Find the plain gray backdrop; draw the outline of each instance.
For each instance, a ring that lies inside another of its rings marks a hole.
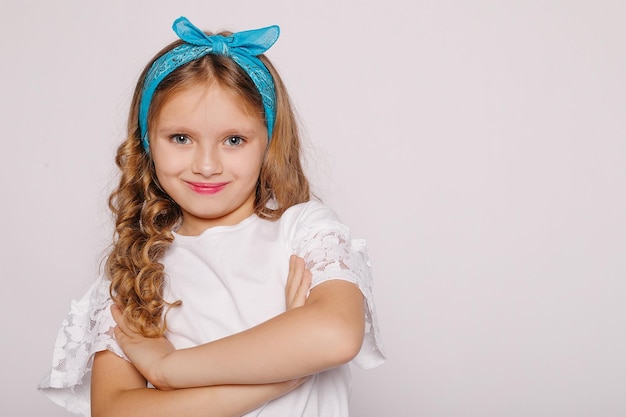
[[[278,23],[282,36],[268,54],[282,74],[302,120],[308,169],[316,191],[351,227],[355,236],[368,239],[375,276],[375,297],[389,361],[372,371],[354,370],[353,416],[446,417],[623,417],[626,413],[626,34],[626,3],[622,1],[445,1],[397,0],[237,1],[3,1],[0,5],[1,183],[2,265],[0,415],[61,417],[68,415],[34,390],[48,369],[56,333],[72,299],[80,297],[95,277],[112,231],[106,199],[115,181],[114,150],[123,137],[131,92],[143,65],[163,46],[175,38],[170,23],[182,14],[206,30],[244,30]]]

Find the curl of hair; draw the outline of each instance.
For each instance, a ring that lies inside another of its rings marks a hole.
[[[115,229],[112,246],[105,264],[105,273],[111,281],[111,298],[121,307],[125,319],[132,329],[148,337],[162,336],[166,328],[165,316],[169,308],[180,305],[181,301],[167,302],[163,294],[165,274],[161,259],[174,238],[172,231],[182,222],[182,210],[162,189],[156,177],[153,161],[141,145],[138,117],[138,111],[145,75],[155,59],[182,42],[177,40],[159,52],[144,70],[137,83],[133,97],[129,116],[127,138],[118,148],[115,161],[121,173],[118,186],[109,197],[109,206],[115,218]],[[277,220],[290,206],[310,200],[309,183],[304,174],[300,158],[300,142],[297,122],[285,87],[276,70],[264,56],[259,56],[274,78],[276,89],[276,116],[273,135],[261,168],[255,196],[254,210],[257,215],[268,220]],[[148,117],[149,132],[166,100],[176,92],[195,86],[217,84],[236,93],[243,100],[244,108],[264,119],[263,107],[261,97],[249,75],[228,57],[207,55],[175,70],[158,85],[152,100]]]

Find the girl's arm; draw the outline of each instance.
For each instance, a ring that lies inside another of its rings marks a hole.
[[[305,379],[289,381],[282,383],[259,385],[240,385],[220,386],[163,391],[146,387],[146,381],[131,363],[108,351],[96,353],[92,370],[91,391],[91,417],[143,417],[172,417],[221,417],[240,416],[290,391],[302,383]]]
[[[364,332],[364,297],[357,286],[344,280],[330,280],[312,289],[305,305],[290,310],[246,331],[219,340],[195,347],[176,351],[171,348],[164,348],[165,339],[155,339],[145,338],[133,333],[125,326],[119,310],[114,310],[113,314],[117,323],[116,338],[122,348],[141,373],[154,385],[162,389],[197,387],[230,384],[256,384],[283,381],[326,370],[344,364],[357,355],[362,344]],[[292,262],[299,262],[293,270],[304,269],[304,262],[299,258],[292,257]]]
[[[240,416],[271,400],[283,395],[302,384],[307,378],[300,378],[272,384],[237,385],[221,385],[206,387],[164,391],[147,387],[146,380],[131,363],[108,351],[96,353],[92,369],[91,390],[91,409],[92,417],[139,417],[143,416],[158,417],[199,417],[206,416],[217,417]],[[303,306],[311,282],[311,273],[305,270],[302,263],[292,258],[285,293],[287,310]],[[165,338],[151,339],[167,350],[174,349]]]

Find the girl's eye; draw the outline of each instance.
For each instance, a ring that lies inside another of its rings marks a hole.
[[[189,143],[189,139],[186,135],[180,134],[176,134],[171,136],[170,137],[171,141],[177,144],[185,144]]]
[[[244,140],[244,139],[238,136],[230,136],[232,137],[228,137],[225,141],[225,144],[229,146],[239,146],[243,144]]]

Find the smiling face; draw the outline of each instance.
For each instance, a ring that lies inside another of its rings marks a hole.
[[[183,214],[182,225],[178,233],[188,235],[196,235],[211,227],[237,224],[254,213],[255,191],[268,140],[266,126],[260,114],[255,114],[246,107],[239,96],[215,83],[208,84],[197,84],[176,92],[164,102],[150,130],[150,152],[154,162],[156,175],[163,189],[180,207]]]

